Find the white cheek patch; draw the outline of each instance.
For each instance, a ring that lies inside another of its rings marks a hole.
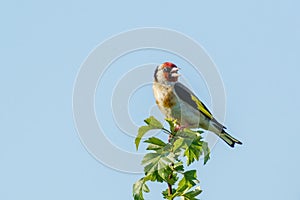
[[[174,77],[179,77],[181,75],[177,73],[172,73],[171,76]]]
[[[176,72],[180,69],[176,67],[175,67],[173,68],[172,68],[170,72],[172,73],[175,72]]]

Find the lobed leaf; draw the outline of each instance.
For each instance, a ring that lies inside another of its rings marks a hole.
[[[138,134],[135,140],[136,149],[138,150],[139,145],[142,137],[149,131],[155,129],[162,129],[163,127],[163,126],[157,119],[152,116],[151,116],[145,120],[143,121],[148,125],[146,126],[141,126],[138,130]]]
[[[210,150],[208,146],[208,143],[207,142],[203,142],[202,145],[203,152],[204,156],[204,166],[210,158]]]
[[[176,163],[175,163],[173,167],[176,172],[180,172],[180,173],[184,172],[184,167],[182,162],[178,162]]]
[[[200,188],[201,187],[197,187],[195,190],[188,192],[182,195],[184,200],[200,200],[196,198],[195,197],[199,195],[202,191]]]
[[[180,195],[180,196],[197,184],[200,182],[197,179],[197,177],[196,170],[192,170],[184,172],[183,177],[179,182],[178,185],[177,193],[181,194]]]
[[[162,129],[163,127],[163,126],[155,117],[151,116],[150,117],[144,120],[144,121],[147,125],[157,129]]]
[[[172,172],[171,168],[170,167],[170,163],[173,163],[174,161],[174,154],[170,152],[160,153],[156,153],[158,152],[154,153],[149,153],[145,155],[142,161],[142,163],[144,166],[145,164],[144,171],[147,176],[149,175],[153,181],[162,179],[167,182],[168,181],[168,177]]]
[[[150,191],[147,185],[145,184],[146,180],[145,178],[142,178],[139,180],[135,183],[134,182],[133,189],[133,194],[134,200],[144,200],[143,193],[144,192],[150,192]]]
[[[186,148],[184,152],[185,157],[186,155],[187,160],[187,164],[188,166],[196,160],[199,160],[199,158],[202,153],[202,146],[201,137],[198,137],[193,140],[188,141],[187,139],[186,142]]]

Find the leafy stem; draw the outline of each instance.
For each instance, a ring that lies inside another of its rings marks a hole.
[[[144,157],[142,161],[144,168],[145,175],[133,185],[133,194],[134,200],[144,200],[144,193],[151,192],[146,184],[148,181],[157,182],[163,182],[167,183],[167,189],[161,193],[164,199],[172,200],[176,197],[183,197],[184,200],[197,200],[196,196],[198,196],[201,192],[200,186],[196,186],[199,182],[196,170],[185,170],[190,164],[197,160],[198,161],[201,155],[204,155],[204,165],[209,159],[209,154],[210,152],[207,143],[203,141],[201,135],[202,131],[195,131],[188,129],[178,130],[176,121],[170,119],[166,119],[169,125],[169,129],[164,128],[162,124],[152,116],[143,121],[148,124],[139,128],[137,136],[135,140],[136,149],[138,149],[142,137],[149,131],[155,129],[159,129],[168,134],[169,138],[167,143],[156,137],[151,137],[143,141],[143,142],[148,144],[147,149],[149,152]],[[182,161],[185,157],[185,162]]]
[[[172,132],[165,128],[162,128],[163,132],[167,133],[168,134],[172,134]]]

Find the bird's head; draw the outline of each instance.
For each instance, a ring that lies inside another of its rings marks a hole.
[[[164,84],[170,84],[174,83],[178,81],[178,76],[179,78],[180,74],[178,74],[178,72],[179,68],[174,64],[170,62],[166,62],[158,66],[157,67],[154,74],[154,80],[157,82]]]

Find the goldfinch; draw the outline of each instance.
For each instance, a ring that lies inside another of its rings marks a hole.
[[[215,119],[211,113],[203,103],[198,99],[194,93],[181,83],[178,80],[179,76],[178,72],[179,68],[174,64],[170,62],[166,62],[156,67],[154,74],[153,91],[156,102],[161,112],[168,118],[176,119],[179,126],[186,128],[200,128],[211,131],[217,135],[229,145],[229,146],[234,147],[235,144],[242,144],[242,142],[236,139],[230,135],[225,131],[226,127],[224,126]]]

